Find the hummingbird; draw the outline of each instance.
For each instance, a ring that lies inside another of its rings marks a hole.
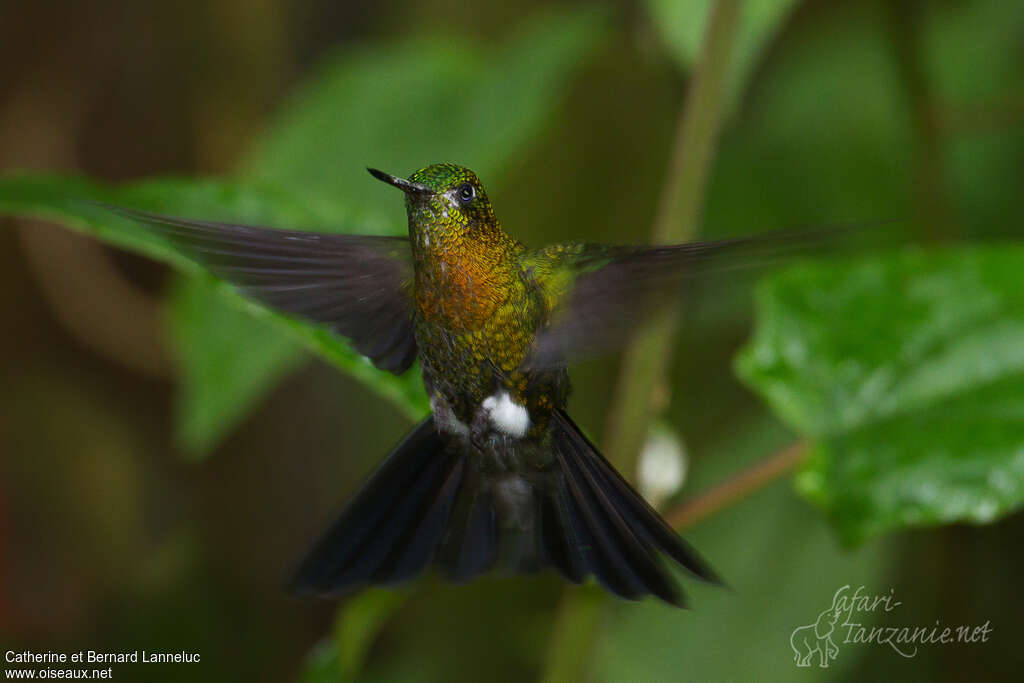
[[[678,295],[686,278],[716,262],[718,256],[752,246],[762,256],[794,242],[792,233],[664,246],[619,246],[572,242],[531,249],[504,231],[479,178],[470,169],[448,162],[421,168],[406,179],[368,168],[370,174],[404,193],[409,237],[324,234],[169,217],[120,207],[106,207],[154,229],[247,296],[293,316],[330,327],[381,370],[401,375],[418,362],[432,411],[401,440],[300,564],[291,585],[302,592],[334,597],[373,584],[396,584],[432,568],[450,581],[463,582],[495,568],[518,574],[552,569],[576,585],[591,576],[611,593],[630,600],[652,595],[671,605],[685,606],[685,597],[669,568],[676,565],[703,582],[720,583],[714,570],[620,475],[565,411],[570,392],[569,365],[625,343],[635,328]]]

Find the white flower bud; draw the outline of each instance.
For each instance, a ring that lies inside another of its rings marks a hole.
[[[650,429],[638,462],[638,484],[640,492],[651,505],[657,508],[662,502],[680,489],[685,480],[688,464],[688,459],[684,442],[678,434],[666,426],[657,423]]]

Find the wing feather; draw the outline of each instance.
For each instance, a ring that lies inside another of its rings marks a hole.
[[[611,246],[596,244],[570,244],[554,245],[535,252],[524,260],[526,272],[545,299],[549,313],[524,364],[525,369],[549,368],[604,353],[626,343],[635,329],[664,307],[675,305],[688,280],[702,273],[776,263],[788,256],[816,252],[841,245],[843,238],[883,224],[875,223],[870,225],[852,225],[808,230],[780,231],[740,238],[665,246]]]
[[[350,339],[355,349],[370,358],[377,367],[399,375],[410,367],[416,355],[408,290],[412,270],[407,239],[398,237],[363,236],[294,231],[165,216],[121,207],[102,205],[117,214],[145,224],[207,268],[210,272],[237,286],[242,293],[278,310],[327,326],[335,332]]]

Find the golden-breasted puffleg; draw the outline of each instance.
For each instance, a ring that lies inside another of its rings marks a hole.
[[[447,163],[427,166],[405,180],[370,168],[370,174],[404,192],[409,238],[310,233],[169,217],[114,207],[107,208],[148,225],[248,296],[287,313],[328,326],[381,369],[401,375],[418,359],[432,412],[401,441],[302,562],[293,582],[298,590],[331,596],[371,584],[392,584],[415,576],[431,565],[450,580],[465,581],[493,568],[526,573],[550,567],[575,584],[592,575],[613,594],[633,600],[650,594],[677,606],[685,599],[665,566],[672,560],[701,580],[717,582],[715,573],[609,464],[565,412],[570,387],[566,368],[576,359],[618,346],[653,311],[678,295],[686,278],[724,255],[751,245],[759,256],[787,250],[795,235],[779,233],[732,240],[653,247],[568,243],[531,249],[504,232],[478,177],[465,167]]]

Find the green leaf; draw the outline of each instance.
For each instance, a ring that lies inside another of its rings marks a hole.
[[[321,326],[309,324],[274,312],[238,295],[230,286],[207,275],[202,280],[175,288],[174,313],[190,333],[176,337],[186,380],[183,437],[190,446],[202,445],[224,424],[240,416],[240,408],[249,405],[250,397],[287,369],[303,344],[359,379],[415,419],[427,411],[427,401],[417,372],[411,370],[400,378],[374,369],[368,360],[350,348],[347,341]],[[100,201],[167,213],[223,218],[258,224],[325,229],[324,220],[280,191],[261,186],[209,180],[153,180],[112,189],[83,179],[37,176],[0,177],[0,213],[13,213],[55,219],[74,229],[126,249],[166,262],[198,275],[203,269],[190,257],[139,224],[84,201]],[[334,228],[353,229],[349,222],[341,218]]]
[[[771,40],[794,5],[793,0],[749,0],[741,5],[740,18],[727,86],[730,92],[729,100],[732,106],[736,105],[766,46]],[[670,53],[684,70],[690,70],[697,59],[713,4],[713,0],[692,0],[684,3],[673,0],[647,0],[648,11]]]
[[[248,166],[251,176],[294,189],[315,201],[341,200],[384,218],[393,231],[404,230],[405,220],[402,203],[395,201],[394,190],[380,183],[367,184],[366,166],[375,166],[402,176],[431,163],[449,160],[473,168],[486,184],[537,135],[556,104],[569,76],[595,47],[603,32],[603,13],[586,8],[541,15],[518,30],[504,45],[488,49],[460,38],[413,40],[388,46],[373,46],[343,53],[329,59],[312,81],[286,108],[265,139],[257,145]]]
[[[331,232],[351,226],[347,218],[341,216],[332,230],[325,220],[285,193],[268,186],[227,182],[211,179],[158,179],[139,182],[114,188],[83,177],[34,174],[0,176],[0,211],[7,214],[29,215],[57,220],[78,231],[91,235],[108,243],[159,260],[163,260],[189,272],[200,272],[199,267],[186,256],[136,222],[121,218],[88,202],[103,202],[126,205],[157,211],[176,211],[182,215],[203,215],[214,220],[232,218],[253,223],[275,223],[279,228],[304,226]]]
[[[811,457],[797,477],[798,490],[825,510],[846,542],[854,543],[892,529],[964,521],[987,523],[1018,508],[1024,499],[1024,291],[1020,285],[1024,248],[1017,246],[902,253],[844,264],[813,264],[794,267],[762,282],[756,297],[757,323],[754,338],[737,359],[737,372],[793,427],[817,441]]]
[[[311,653],[301,680],[310,683],[334,681],[351,681],[360,679],[365,658],[374,641],[385,624],[406,602],[411,594],[409,590],[386,588],[371,588],[348,600],[338,611],[332,636],[321,642]]]
[[[186,453],[204,454],[212,438],[220,435],[226,426],[235,424],[243,417],[252,396],[261,395],[304,358],[291,335],[280,335],[273,322],[250,314],[244,306],[239,306],[219,295],[217,281],[212,277],[179,278],[171,293],[169,302],[176,351],[181,365],[182,384],[179,394],[179,437]]]
[[[433,162],[452,161],[473,168],[486,184],[536,136],[559,99],[569,76],[591,53],[604,32],[604,12],[583,8],[541,15],[516,30],[504,45],[484,47],[460,37],[417,39],[386,46],[372,46],[346,51],[330,59],[285,109],[264,140],[257,144],[248,165],[250,175],[302,193],[313,201],[340,201],[390,217],[394,227],[404,229],[403,204],[395,199],[394,190],[379,183],[368,183],[365,166],[374,166],[402,176]]]

